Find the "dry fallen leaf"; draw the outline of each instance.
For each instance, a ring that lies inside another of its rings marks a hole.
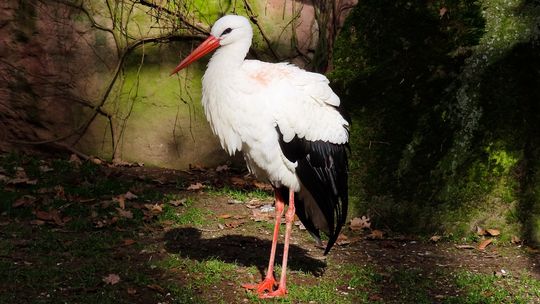
[[[521,244],[522,242],[522,240],[518,237],[514,235],[511,238],[511,243],[516,244]]]
[[[64,187],[60,185],[55,185],[53,189],[55,193],[55,198],[63,199],[67,198],[65,196],[65,192]]]
[[[163,210],[161,206],[161,205],[157,204],[144,204],[144,207],[154,214],[158,214],[162,212]]]
[[[201,190],[203,188],[203,184],[199,182],[198,183],[192,184],[186,188],[188,189],[186,190],[192,190],[190,191],[197,190]]]
[[[124,194],[124,198],[128,200],[132,200],[138,198],[138,196],[129,191]]]
[[[230,168],[226,165],[219,165],[221,166],[217,166],[215,170],[217,172],[228,171],[229,169]]]
[[[193,171],[197,171],[204,172],[208,169],[204,168],[201,164],[194,164],[196,165],[189,164],[189,169]]]
[[[113,202],[114,201],[118,202],[118,204],[121,209],[125,209],[125,198],[123,194],[121,195],[119,195],[113,198]]]
[[[137,292],[138,291],[134,288],[129,287],[128,289],[127,287],[127,293],[131,295],[135,295]]]
[[[445,7],[442,7],[439,10],[439,14],[441,19],[447,12],[449,10]]]
[[[164,293],[165,292],[164,288],[156,284],[150,284],[146,286],[148,287],[148,288],[158,292],[160,293]]]
[[[37,184],[37,180],[31,180],[28,178],[23,178],[15,177],[17,178],[9,179],[5,182],[6,184],[17,185],[25,184],[28,185],[35,185]]]
[[[225,224],[225,227],[233,229],[234,228],[236,228],[244,224],[246,222],[243,220],[234,220]]]
[[[131,211],[122,209],[120,208],[116,208],[117,211],[120,216],[124,218],[132,219],[133,217],[133,213]]]
[[[269,191],[273,190],[273,188],[270,184],[261,182],[255,180],[254,182],[253,180],[253,184],[257,189],[265,191]]]
[[[274,218],[273,213],[267,212],[263,212],[257,209],[252,209],[252,215],[251,219],[252,219],[257,222],[270,220]]]
[[[33,225],[44,225],[45,223],[45,221],[41,220],[34,220],[30,221],[30,224]]]
[[[360,218],[356,217],[351,220],[350,225],[350,229],[353,230],[369,229],[371,226],[370,220],[368,217],[364,216],[363,216]]]
[[[500,230],[496,229],[486,229],[486,233],[489,235],[493,236],[497,236],[500,235]]]
[[[39,171],[43,173],[49,172],[54,170],[55,169],[48,167],[50,166],[45,165],[41,165],[40,167],[39,165]]]
[[[303,224],[300,220],[298,220],[293,223],[297,226],[299,226],[297,227],[301,230],[306,230],[305,226]]]
[[[102,278],[102,281],[106,283],[107,284],[114,285],[120,282],[120,278],[119,275],[115,274],[110,274]]]
[[[71,154],[70,159],[67,161],[72,164],[76,167],[80,167],[78,166],[82,165],[82,162],[79,157],[75,154]]]
[[[223,219],[227,219],[232,217],[232,215],[228,214],[222,214],[217,216],[219,217],[217,218]]]
[[[438,242],[441,238],[441,236],[437,235],[433,235],[430,239],[430,241],[434,242]]]
[[[33,204],[33,203],[37,201],[37,198],[33,196],[29,195],[25,195],[15,201],[12,205],[13,208],[15,208],[23,206],[28,206]]]
[[[247,202],[245,206],[250,209],[253,209],[258,208],[268,203],[257,199],[253,199],[248,202]]]
[[[247,183],[245,179],[233,176],[233,177],[230,178],[232,184],[234,185],[243,187],[246,186]]]
[[[485,239],[482,241],[480,243],[477,248],[480,252],[481,251],[485,250],[487,246],[493,242],[493,239],[489,238],[490,239]]]
[[[345,234],[340,233],[337,238],[336,243],[336,245],[340,246],[344,246],[350,244],[351,242]]]
[[[377,294],[373,294],[369,296],[369,300],[373,302],[378,302],[383,300],[383,297]]]
[[[384,233],[383,231],[377,230],[372,230],[370,235],[366,236],[366,238],[371,239],[383,239]]]
[[[124,239],[123,242],[123,246],[128,246],[133,245],[136,241],[132,239]]]
[[[170,204],[176,207],[181,206],[185,206],[187,201],[187,199],[185,198],[178,200],[172,200],[168,202]]]
[[[486,233],[485,229],[481,228],[483,227],[477,226],[476,227],[476,234],[480,236],[486,235]]]

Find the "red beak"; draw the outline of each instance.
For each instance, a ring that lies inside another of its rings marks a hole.
[[[194,50],[172,71],[170,75],[172,75],[178,72],[192,63],[215,49],[220,46],[219,42],[220,40],[215,37],[211,35]]]

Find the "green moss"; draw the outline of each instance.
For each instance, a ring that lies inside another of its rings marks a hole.
[[[479,225],[503,229],[503,241],[521,233],[536,235],[540,201],[537,173],[540,167],[538,160],[540,139],[536,134],[540,118],[540,108],[537,101],[539,82],[538,31],[540,6],[526,1],[483,0],[474,2],[457,0],[426,3],[406,1],[361,1],[349,16],[335,44],[334,70],[330,76],[348,108],[353,110],[353,126],[351,137],[351,201],[355,215],[371,215],[374,224],[410,232],[435,231],[458,237],[474,236],[474,226]]]

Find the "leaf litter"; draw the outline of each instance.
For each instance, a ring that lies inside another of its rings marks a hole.
[[[117,222],[119,218],[133,216],[132,208],[141,210],[145,216],[145,221],[150,221],[163,212],[163,203],[154,201],[136,202],[138,196],[132,192],[128,192],[111,197],[107,202],[95,197],[87,198],[75,198],[75,203],[85,203],[92,211],[87,216],[95,221],[96,228],[100,227],[104,229]],[[62,208],[42,208],[42,196],[55,196],[61,199],[71,199],[62,187],[44,188],[43,193],[22,195],[12,203],[15,208],[34,208],[34,215],[33,224],[40,225],[61,226],[70,221],[69,217],[62,216]],[[336,242],[337,246],[355,246],[355,243],[362,243],[356,246],[361,246],[362,250],[371,251],[370,247],[376,247],[385,242],[391,242],[400,243],[389,238],[386,232],[372,228],[370,219],[366,216],[353,218],[349,224],[349,235],[341,234]],[[230,204],[224,199],[225,205],[231,208],[247,208],[247,216],[230,212],[226,209],[214,217],[222,220],[221,229],[234,229],[245,225],[251,220],[259,221],[264,220],[273,220],[274,212],[262,212],[261,207],[267,205],[269,201],[252,200],[242,205]],[[462,245],[456,245],[457,248],[484,250],[493,243],[493,237],[500,235],[500,230],[492,228],[482,230],[480,236],[486,238],[475,246],[466,244]],[[137,287],[133,286],[121,288],[125,293],[131,295],[144,293],[144,290],[150,289],[164,295],[168,290],[157,284],[148,284]],[[100,278],[107,285],[115,285],[122,281],[118,273],[110,273]],[[124,238],[119,241],[119,245],[111,248],[127,248],[139,241],[136,236],[132,238]],[[165,203],[175,207],[185,206],[186,199],[176,199]],[[393,255],[391,251],[401,252],[401,246],[384,246],[385,254]],[[497,276],[504,276],[508,268],[504,267],[493,268],[492,273]],[[209,174],[210,170],[204,171],[200,170],[203,174],[201,179],[191,184],[207,184],[209,182],[205,175]],[[251,187],[260,188],[251,182],[241,183],[237,182],[238,187]],[[107,209],[111,206],[115,215],[108,213],[103,215],[99,208]],[[368,235],[364,238],[376,240],[385,239],[382,242],[362,242],[362,235]],[[511,242],[521,245],[522,241],[517,237],[513,237]],[[338,249],[334,255],[337,260],[343,259]],[[432,235],[431,242],[439,242],[440,238]],[[24,169],[16,171],[24,178]],[[430,244],[430,246],[437,246],[446,245],[446,243]],[[401,266],[402,259],[404,252],[398,254]],[[118,197],[123,197],[123,205],[120,204]],[[465,254],[471,254],[478,251],[466,251]],[[296,220],[295,225],[300,228],[300,222]],[[4,175],[8,179],[14,178],[5,175],[3,171],[0,175]],[[223,171],[229,175],[230,169]],[[346,253],[347,248],[339,249]],[[46,172],[54,173],[54,169]],[[371,295],[376,298],[377,294]],[[407,247],[412,246],[407,243]]]

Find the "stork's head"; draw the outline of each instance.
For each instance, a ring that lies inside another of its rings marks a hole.
[[[242,16],[234,15],[226,15],[215,22],[211,30],[210,36],[202,43],[175,68],[171,74],[171,75],[176,73],[190,64],[212,51],[221,46],[234,45],[232,44],[240,43],[250,45],[253,33],[248,19]]]

